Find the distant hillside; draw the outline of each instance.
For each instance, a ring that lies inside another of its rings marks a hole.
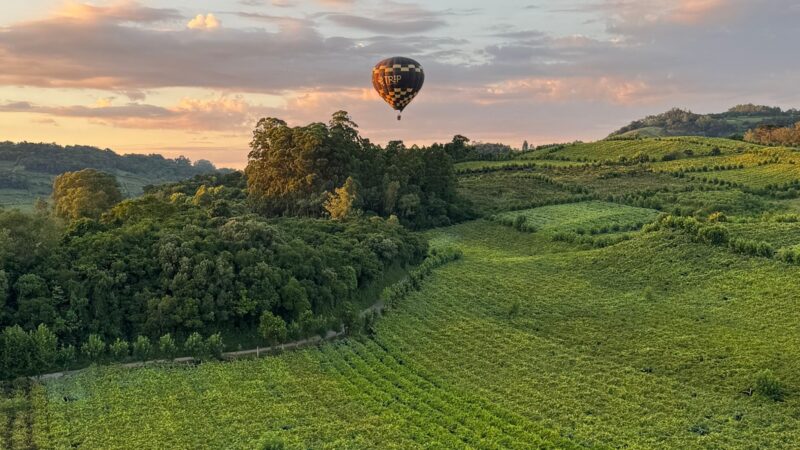
[[[762,126],[774,126],[781,127],[792,125],[800,120],[800,111],[796,109],[791,109],[784,111],[780,108],[749,104],[736,106],[723,113],[709,114],[695,114],[690,111],[675,108],[662,114],[650,116],[643,119],[632,122],[628,125],[612,133],[609,137],[632,137],[683,136],[729,137],[741,137],[749,130]]]
[[[200,174],[217,171],[212,163],[204,160],[199,160],[193,163],[185,157],[167,159],[160,155],[120,155],[108,149],[102,150],[94,147],[82,146],[69,146],[65,147],[54,144],[0,142],[0,207],[17,207],[23,209],[29,209],[37,198],[46,198],[50,196],[53,179],[61,173],[89,168],[101,170],[115,175],[125,195],[134,196],[141,194],[144,186],[181,180]]]

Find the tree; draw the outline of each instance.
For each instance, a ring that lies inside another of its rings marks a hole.
[[[260,335],[270,346],[274,346],[284,341],[287,335],[287,329],[286,322],[280,317],[275,315],[269,311],[264,311],[260,318],[258,331]]]
[[[118,338],[109,346],[109,349],[113,359],[117,361],[122,361],[128,358],[130,353],[128,341]]]
[[[355,183],[352,177],[348,177],[343,186],[335,190],[335,194],[328,193],[328,198],[324,206],[332,219],[337,220],[342,220],[348,218],[353,212],[353,206],[357,196]]]
[[[175,357],[177,353],[177,345],[172,335],[168,333],[164,335],[159,338],[159,350],[161,355],[166,358],[171,359]]]
[[[205,342],[200,333],[194,332],[187,338],[184,344],[184,348],[187,354],[191,356],[196,359],[203,359],[206,354],[206,349]]]
[[[63,370],[67,370],[70,366],[76,362],[77,358],[77,352],[75,346],[71,345],[67,345],[59,348],[57,356],[57,361],[59,365]]]
[[[0,349],[2,353],[0,360],[3,364],[0,368],[2,372],[3,378],[11,378],[29,374],[32,367],[32,363],[33,347],[30,335],[23,330],[19,325],[4,328],[0,336]]]
[[[527,140],[525,140],[522,145],[522,152],[527,152],[529,149],[529,145]]]
[[[98,219],[100,215],[121,201],[123,197],[118,184],[114,176],[92,169],[86,169],[76,172],[67,172],[55,178],[52,195],[56,214],[60,217],[71,220],[82,218]]]
[[[246,173],[250,198],[261,211],[271,214],[320,214],[324,198],[324,193],[342,185],[352,171],[356,155],[362,152],[362,142],[354,124],[345,111],[340,111],[334,114],[329,125],[313,123],[303,127],[290,128],[284,121],[274,118],[260,119],[254,132]]]
[[[58,349],[58,340],[56,335],[44,324],[40,324],[36,329],[30,333],[32,346],[34,350],[33,355],[33,371],[36,373],[43,373],[55,366]]]
[[[208,337],[205,346],[207,354],[212,357],[221,360],[224,349],[224,344],[220,333],[216,333]]]
[[[97,362],[104,356],[107,346],[102,337],[96,334],[91,334],[85,343],[81,346],[81,350],[88,360],[92,362]]]
[[[147,361],[151,355],[152,351],[152,345],[150,340],[148,337],[139,335],[133,342],[133,355],[136,360],[141,361]]]

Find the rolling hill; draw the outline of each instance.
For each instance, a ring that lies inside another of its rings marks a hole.
[[[669,136],[693,136],[722,137],[743,136],[748,130],[761,126],[788,126],[800,121],[800,111],[793,109],[784,111],[780,108],[748,104],[736,106],[723,113],[701,114],[696,114],[690,111],[676,108],[661,114],[650,116],[633,122],[611,133],[609,137],[646,137]]]
[[[199,364],[151,363],[144,367],[100,366],[76,374],[7,390],[0,428],[0,442],[15,448],[53,447],[58,448],[354,448],[785,448],[800,440],[800,378],[796,362],[800,357],[796,338],[800,267],[800,177],[795,150],[746,145],[736,141],[693,137],[579,144],[525,154],[519,164],[463,163],[458,192],[470,199],[484,218],[424,232],[434,255],[457,250],[463,257],[438,269],[391,305],[370,331],[305,349],[254,359]]]
[[[217,171],[210,162],[201,160],[193,163],[186,158],[168,159],[160,155],[120,155],[108,149],[102,150],[94,147],[80,146],[69,146],[65,147],[54,144],[0,142],[0,207],[30,209],[37,198],[46,198],[50,196],[54,177],[62,173],[90,168],[101,170],[115,175],[125,195],[129,197],[140,195],[143,191],[144,186],[176,181],[197,175]]]

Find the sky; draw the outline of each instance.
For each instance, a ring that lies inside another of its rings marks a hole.
[[[210,160],[219,166],[241,168],[246,164],[251,131],[260,117],[278,117],[293,125],[325,121],[337,110],[348,110],[364,136],[379,144],[398,139],[412,145],[448,141],[458,133],[475,141],[507,143],[518,148],[525,139],[532,144],[599,139],[633,120],[677,106],[699,112],[718,112],[740,103],[770,104],[787,108],[800,106],[800,67],[795,44],[800,36],[800,0],[432,0],[416,2],[389,0],[28,0],[0,5],[0,140],[92,145],[125,153],[152,153]],[[427,77],[422,92],[405,111],[402,122],[371,88],[371,69],[380,59],[403,55],[420,61]]]

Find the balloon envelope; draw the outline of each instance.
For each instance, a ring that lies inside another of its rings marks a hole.
[[[392,57],[379,62],[373,70],[372,79],[374,88],[385,101],[396,110],[402,112],[420,91],[424,82],[425,75],[421,65],[413,59],[402,57]]]

